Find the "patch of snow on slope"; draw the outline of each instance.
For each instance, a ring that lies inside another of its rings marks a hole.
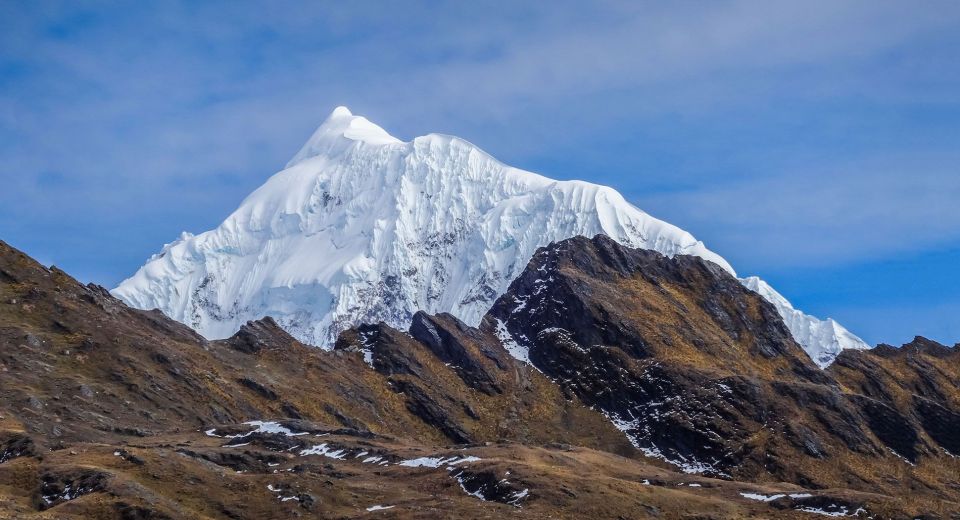
[[[257,420],[244,422],[243,424],[256,427],[256,429],[241,434],[223,435],[218,435],[215,428],[209,429],[204,432],[207,436],[213,437],[232,438],[230,439],[242,438],[257,433],[280,434],[290,437],[295,436],[307,435],[307,432],[295,432],[277,422],[271,421],[261,421]]]
[[[515,341],[507,329],[506,325],[501,319],[496,319],[495,333],[501,343],[512,357],[529,365],[539,371],[539,369],[530,361],[529,354],[529,348],[520,344]]]
[[[346,450],[333,447],[325,443],[317,445],[304,449],[299,452],[299,456],[319,455],[338,460],[344,460],[347,454]]]
[[[459,457],[461,456],[452,456],[450,457],[421,457],[414,459],[405,460],[398,463],[398,465],[408,467],[421,467],[438,468],[442,466],[447,466],[449,470],[454,466],[465,463],[480,461],[480,458],[473,456]]]
[[[859,508],[855,511],[850,512],[846,507],[838,506],[836,510],[829,510],[821,508],[809,507],[796,508],[797,511],[816,514],[824,516],[837,517],[858,516],[861,512],[866,513],[866,510]]]
[[[244,422],[245,425],[256,426],[256,429],[244,435],[249,435],[254,433],[258,433],[281,434],[287,436],[296,436],[307,435],[307,432],[294,432],[288,428],[274,421],[252,421]]]
[[[740,494],[741,496],[750,500],[753,500],[765,502],[769,502],[785,496],[785,494],[778,494],[766,495],[754,493],[741,492]]]

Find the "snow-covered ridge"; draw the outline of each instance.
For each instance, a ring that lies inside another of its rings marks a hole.
[[[797,342],[803,346],[813,361],[823,369],[832,363],[841,350],[848,349],[866,349],[871,348],[865,342],[832,319],[820,320],[795,309],[790,302],[763,280],[755,276],[740,279],[744,286],[756,292],[774,305]]]
[[[580,181],[558,181],[504,165],[472,144],[456,137],[433,134],[403,142],[364,118],[338,106],[287,165],[258,188],[218,228],[195,236],[184,232],[112,293],[137,308],[157,308],[211,339],[231,336],[247,320],[270,316],[299,340],[328,348],[338,332],[358,323],[382,321],[406,329],[415,311],[449,312],[474,326],[526,265],[538,247],[574,236],[604,234],[627,246],[657,250],[665,255],[690,254],[710,260],[735,275],[732,266],[685,231],[653,217],[630,204],[614,189]],[[813,354],[831,350],[821,347],[836,338],[798,334],[808,325],[802,313],[786,321],[800,342]]]

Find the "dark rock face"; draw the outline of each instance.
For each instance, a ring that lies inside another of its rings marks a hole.
[[[491,310],[485,326],[504,325],[512,338],[528,349],[531,361],[572,395],[601,410],[619,424],[637,446],[648,453],[677,463],[693,471],[723,476],[743,462],[742,447],[776,411],[769,387],[758,377],[761,371],[791,375],[818,372],[791,338],[773,308],[715,265],[690,257],[666,258],[656,252],[626,249],[604,236],[592,239],[578,238],[540,249],[525,271]],[[808,434],[800,441],[806,449],[819,451],[821,444]]]
[[[955,455],[960,454],[960,414],[934,401],[915,395],[914,405],[922,427],[931,438],[935,442],[951,454]]]
[[[407,409],[426,423],[438,429],[453,442],[462,444],[471,442],[471,438],[464,430],[439,403],[418,386],[404,381],[395,381],[394,386],[397,392],[405,395]]]
[[[495,371],[503,371],[512,361],[493,336],[483,334],[478,330],[469,327],[452,315],[442,314],[435,317],[419,312],[414,315],[410,330],[411,336],[425,345],[442,361],[452,365],[463,380],[470,386],[488,395],[502,394],[503,389],[498,383]]]
[[[860,405],[869,428],[878,439],[897,454],[905,458],[912,463],[917,462],[919,437],[916,430],[907,418],[891,407],[873,399],[861,397],[852,398]]]
[[[276,400],[280,397],[274,391],[263,385],[247,377],[238,378],[238,382],[243,386],[255,392],[263,398],[271,400]]]
[[[406,411],[442,434],[447,442],[468,443],[493,438],[541,438],[555,427],[531,428],[526,424],[531,420],[553,422],[562,430],[578,430],[581,435],[599,435],[612,441],[611,449],[628,450],[629,443],[599,414],[590,411],[588,424],[564,410],[558,389],[539,373],[511,357],[493,333],[469,327],[450,315],[430,316],[419,312],[408,335],[384,324],[360,326],[342,333],[334,348],[335,352],[366,356],[375,371],[385,377],[387,388],[401,397]],[[544,391],[553,396],[544,401]]]
[[[232,348],[245,353],[256,353],[266,349],[278,350],[297,342],[270,317],[266,317],[260,320],[248,322],[242,326],[238,332],[226,341]]]
[[[844,351],[827,371],[850,389],[863,395],[859,400],[872,431],[886,447],[914,464],[923,456],[957,455],[960,448],[960,350],[918,336],[911,342],[899,348],[882,345],[870,351]]]
[[[179,452],[187,456],[202,459],[217,465],[239,472],[267,472],[271,464],[275,465],[285,460],[281,457],[273,455],[262,456],[249,452],[229,452],[208,450],[200,452],[181,448]],[[262,444],[265,448],[279,451],[277,442],[283,443],[283,439],[257,439],[266,442]],[[304,447],[303,442],[295,442],[288,445],[287,449],[295,449]]]
[[[18,432],[0,432],[0,463],[8,461],[19,457],[30,456],[34,456],[38,454],[38,450],[34,442],[28,435]]]
[[[503,503],[519,507],[528,494],[528,490],[510,482],[505,478],[500,478],[492,471],[471,471],[461,469],[453,471],[452,475],[458,482],[464,491],[482,500]]]
[[[907,385],[912,392],[940,399],[931,404],[944,407],[923,415],[894,404],[895,385],[879,377],[865,378],[854,393],[846,390],[853,383],[817,368],[792,338],[773,307],[717,266],[696,257],[680,256],[670,259],[652,251],[628,249],[601,235],[591,239],[575,238],[539,249],[523,273],[491,309],[481,328],[503,331],[522,348],[528,349],[530,361],[572,396],[608,415],[642,451],[692,472],[729,478],[776,478],[818,488],[852,480],[879,479],[831,462],[839,457],[853,457],[879,467],[895,455],[915,464],[922,452],[933,456],[919,430],[933,431],[940,445],[957,445],[943,425],[952,423],[952,409],[944,405],[940,393],[944,389],[957,396],[957,386],[944,381],[930,364],[913,363],[916,376]],[[925,358],[952,359],[952,350],[925,340],[903,349],[879,349],[878,360],[902,356],[904,352],[920,351]],[[915,418],[922,415],[936,417],[923,427]],[[879,367],[880,360],[866,361],[862,365]]]
[[[438,430],[450,441],[456,443],[469,443],[471,439],[459,417],[458,410],[470,406],[453,397],[449,392],[443,391],[444,383],[436,378],[430,365],[431,357],[424,355],[439,347],[418,341],[384,324],[374,325],[365,325],[341,335],[335,347],[336,351],[357,352],[366,349],[374,369],[388,378],[387,385],[390,390],[403,396],[404,404],[407,410],[426,424]],[[439,343],[439,333],[432,329],[437,338]],[[465,372],[459,371],[460,376]]]
[[[111,476],[107,473],[95,470],[85,469],[77,469],[68,471],[49,472],[42,475],[36,498],[37,507],[42,510],[50,508],[67,501],[73,500],[87,494],[104,491]]]

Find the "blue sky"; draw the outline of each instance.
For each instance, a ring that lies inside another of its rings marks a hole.
[[[869,342],[901,343],[919,334],[952,344],[960,340],[960,9],[957,2],[785,1],[723,2],[345,2],[92,2],[12,1],[0,3],[0,238],[85,280],[112,287],[183,230],[199,232],[215,226],[249,193],[283,165],[333,107],[344,104],[404,139],[432,132],[455,134],[472,141],[505,162],[557,178],[587,180],[613,186],[639,207],[690,231],[732,262],[741,274],[760,274],[806,312],[835,318]]]

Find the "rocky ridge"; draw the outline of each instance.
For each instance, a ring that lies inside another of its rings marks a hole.
[[[569,239],[541,249],[476,328],[449,314],[415,313],[406,332],[384,323],[356,326],[343,332],[330,352],[303,345],[270,319],[250,322],[228,340],[208,341],[160,313],[131,309],[97,286],[85,286],[0,242],[0,517],[237,518],[292,516],[349,518],[375,514],[402,519],[454,514],[465,517],[704,517],[807,518],[810,513],[881,518],[944,518],[960,512],[953,428],[959,408],[957,350],[920,339],[905,347],[844,352],[830,369],[820,370],[792,337],[773,306],[715,264],[690,256],[667,257],[600,237]]]

